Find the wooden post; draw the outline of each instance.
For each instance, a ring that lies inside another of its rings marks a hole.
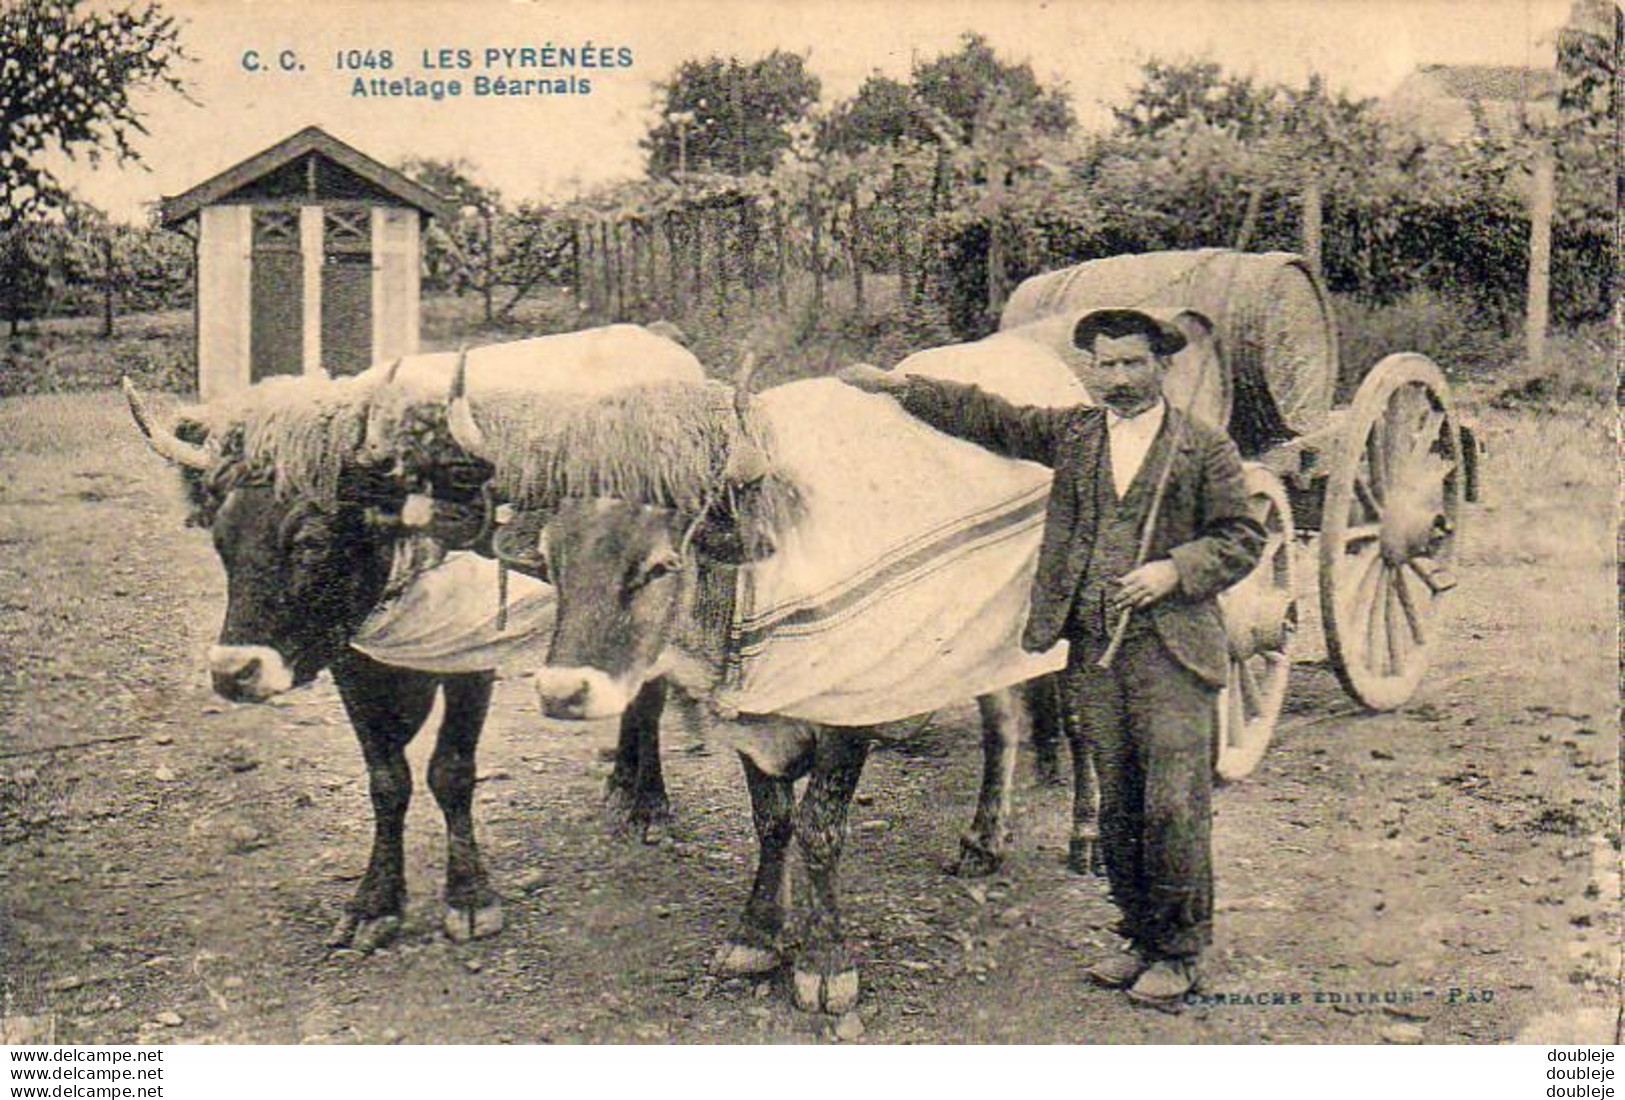
[[[1322,261],[1322,186],[1318,176],[1311,174],[1304,182],[1301,219],[1302,251],[1312,273],[1317,277],[1323,276]]]
[[[495,274],[493,212],[489,205],[482,204],[481,211],[484,234],[484,269],[481,288],[483,303],[483,315],[484,323],[488,328],[493,322],[493,298]],[[311,158],[312,164],[318,158]]]
[[[775,265],[775,278],[777,298],[781,311],[789,308],[789,292],[787,266],[787,229],[782,200],[774,203]]]
[[[607,220],[600,219],[597,228],[597,250],[600,273],[600,306],[606,315],[613,314],[615,307],[615,290],[614,275],[611,262],[610,228]]]
[[[102,236],[101,245],[103,265],[103,317],[101,334],[103,338],[111,338],[114,334],[114,304],[116,277],[114,255],[113,227],[107,226]]]
[[[1549,315],[1550,272],[1555,181],[1555,159],[1549,146],[1543,146],[1537,151],[1532,169],[1530,201],[1530,240],[1526,308],[1526,360],[1531,370],[1544,366]]]
[[[681,314],[684,299],[680,267],[680,250],[677,239],[679,214],[677,210],[666,210],[662,216],[662,229],[665,240],[670,297],[670,308],[674,315]]]
[[[866,308],[864,275],[858,237],[860,230],[860,209],[855,191],[849,201],[849,209],[846,242],[854,295],[854,313],[860,320],[866,314]]]
[[[824,276],[822,250],[823,212],[813,191],[809,190],[810,258],[813,281],[813,308],[818,314],[822,312],[824,301]]]
[[[891,197],[893,209],[893,236],[899,305],[912,305],[908,267],[908,255],[905,204],[906,177],[903,164],[899,158],[893,165]]]
[[[580,314],[587,312],[587,285],[582,280],[582,224],[577,221],[570,221],[570,283],[575,283],[575,310]]]
[[[1249,193],[1243,220],[1233,245],[1234,251],[1247,251],[1255,233],[1260,212],[1263,193],[1262,186],[1252,188]]]

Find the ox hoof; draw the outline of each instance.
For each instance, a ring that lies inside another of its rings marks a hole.
[[[1002,867],[1003,855],[989,848],[978,840],[968,836],[961,838],[959,855],[957,860],[947,868],[949,874],[963,878],[977,878],[986,877],[996,873]]]
[[[1093,837],[1073,837],[1069,843],[1067,866],[1069,870],[1076,874],[1087,877],[1097,877],[1105,875],[1104,855],[1097,839]]]
[[[395,939],[401,929],[401,918],[392,914],[370,918],[362,917],[352,913],[344,916],[335,926],[327,941],[327,946],[335,948],[348,948],[361,953],[369,953],[386,946]]]
[[[714,965],[718,973],[729,976],[754,976],[773,972],[780,967],[780,958],[775,950],[734,942],[724,944],[717,954]]]
[[[849,969],[833,975],[797,970],[794,974],[794,995],[796,1008],[809,1012],[821,1011],[833,1015],[844,1015],[856,1005],[859,993],[859,977],[857,969]]]
[[[612,833],[621,837],[634,838],[646,844],[659,845],[669,834],[675,818],[663,797],[640,800],[631,790],[613,785],[607,791],[603,805],[603,813]]]
[[[492,936],[501,931],[505,924],[503,908],[498,900],[480,907],[462,908],[447,906],[443,921],[443,929],[449,938],[459,943]]]

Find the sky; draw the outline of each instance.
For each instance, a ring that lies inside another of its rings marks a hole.
[[[1353,96],[1384,96],[1421,63],[1551,65],[1557,29],[1567,17],[1569,0],[888,0],[458,0],[278,0],[162,0],[183,22],[183,41],[194,60],[182,69],[193,103],[168,93],[139,99],[149,134],[138,141],[144,167],[61,162],[66,183],[120,220],[140,220],[146,204],[183,191],[308,125],[317,125],[388,165],[410,156],[466,160],[508,199],[563,198],[599,182],[640,175],[644,159],[637,143],[655,115],[656,87],[685,59],[715,54],[752,59],[777,48],[803,53],[822,84],[824,106],[850,95],[872,71],[906,80],[912,63],[952,51],[965,31],[982,32],[1004,59],[1030,62],[1041,81],[1066,85],[1081,125],[1095,130],[1110,123],[1109,104],[1123,102],[1144,60],[1212,58],[1230,72],[1301,85],[1312,71]],[[474,78],[569,76],[590,80],[591,92],[544,96],[475,96]],[[461,80],[463,94],[440,99],[356,96],[355,79]],[[542,69],[515,64],[527,46],[540,57],[547,46],[607,57],[612,68]],[[391,68],[342,68],[351,53],[362,63],[390,54]],[[261,60],[257,72],[244,65],[249,50]],[[469,50],[469,67],[458,68],[458,50]]]

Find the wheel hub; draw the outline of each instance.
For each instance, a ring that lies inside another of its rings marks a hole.
[[[1223,616],[1230,655],[1233,659],[1244,661],[1261,653],[1283,651],[1296,626],[1292,595],[1281,590],[1258,585],[1245,585],[1231,591],[1223,602]]]

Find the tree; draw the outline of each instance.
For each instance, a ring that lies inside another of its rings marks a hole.
[[[917,100],[956,123],[959,141],[972,141],[978,120],[985,119],[996,98],[1001,110],[1021,111],[1037,134],[1059,136],[1070,132],[1075,121],[1065,88],[1045,89],[1038,81],[1029,63],[1006,63],[999,59],[985,37],[969,31],[962,36],[960,49],[916,67],[911,81]]]
[[[460,295],[470,289],[481,294],[485,323],[490,324],[494,318],[493,295],[498,276],[499,259],[496,244],[496,223],[503,214],[501,193],[475,179],[473,166],[464,159],[408,158],[401,166],[402,173],[435,192],[458,208],[457,221],[447,224],[432,222],[424,243],[425,281],[431,286],[449,287]]]
[[[13,0],[0,8],[0,205],[0,232],[11,232],[27,218],[63,208],[67,195],[64,187],[39,156],[53,149],[72,157],[83,153],[93,163],[108,155],[121,164],[140,161],[134,135],[146,133],[134,101],[137,92],[166,87],[185,96],[184,84],[174,70],[187,58],[181,46],[178,24],[155,3],[103,11],[85,11],[85,0]]]
[[[1625,198],[1625,163],[1621,163],[1618,96],[1620,59],[1625,48],[1625,12],[1606,0],[1576,0],[1567,23],[1558,34],[1556,65],[1560,77],[1559,114],[1554,141],[1559,176],[1553,277],[1555,296],[1577,317],[1606,315],[1618,294],[1622,241],[1621,203]]]
[[[851,154],[863,149],[898,145],[906,139],[929,142],[934,136],[920,119],[913,86],[875,72],[866,79],[854,96],[835,107],[825,120],[819,135],[819,147],[830,151]]]
[[[1119,132],[1130,137],[1152,137],[1183,121],[1229,128],[1243,141],[1262,136],[1272,119],[1277,88],[1258,85],[1249,77],[1225,74],[1218,63],[1210,60],[1171,62],[1153,58],[1142,64],[1140,83],[1132,89],[1127,108],[1112,108]]]
[[[659,119],[640,143],[648,154],[648,174],[656,178],[688,171],[740,176],[771,171],[790,142],[789,127],[804,118],[820,95],[820,81],[805,69],[805,57],[777,49],[767,56],[750,63],[718,56],[684,62],[668,82],[659,86],[661,101]]]

